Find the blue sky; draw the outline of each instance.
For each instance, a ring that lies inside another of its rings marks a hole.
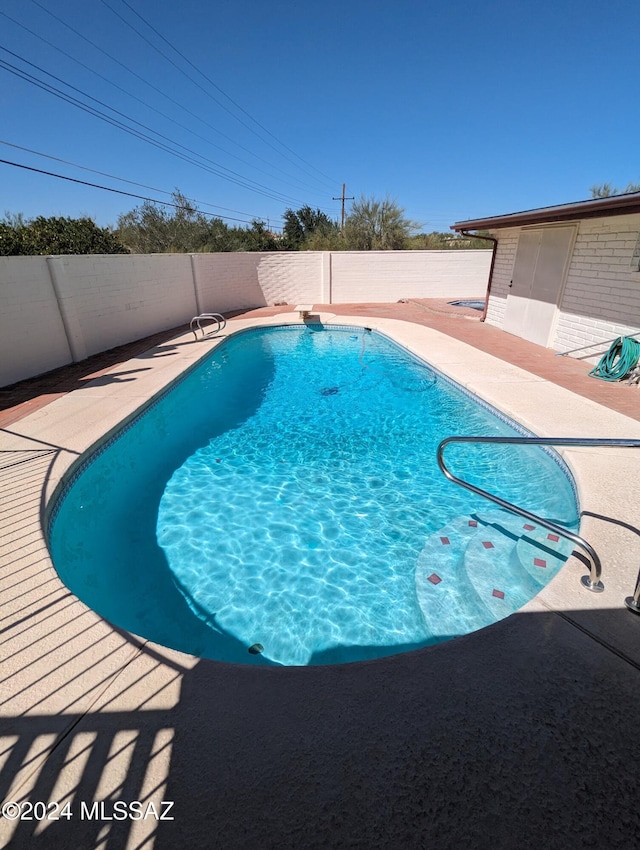
[[[446,230],[453,221],[585,199],[594,183],[610,182],[621,188],[640,179],[640,115],[637,107],[640,73],[636,40],[640,25],[638,0],[559,0],[437,3],[415,0],[326,0],[322,4],[285,0],[212,0],[0,0],[0,159],[162,200],[177,187],[204,211],[247,222],[257,217],[277,228],[285,209],[310,204],[339,219],[342,182],[348,196],[392,197],[424,231]],[[0,164],[0,211],[38,215],[90,216],[100,225],[109,225],[142,201]],[[82,110],[8,71],[6,64],[30,74],[205,166],[185,161]],[[69,162],[151,187],[145,188],[77,168]]]

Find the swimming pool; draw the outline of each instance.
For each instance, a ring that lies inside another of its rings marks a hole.
[[[352,661],[396,653],[472,631],[517,610],[559,569],[572,546],[540,538],[539,532],[446,481],[436,468],[435,447],[451,433],[518,434],[509,423],[382,335],[354,327],[291,326],[244,332],[225,341],[195,370],[80,467],[54,507],[50,528],[51,557],[63,581],[92,608],[117,625],[162,644],[204,657],[252,664],[313,664]],[[555,458],[539,449],[497,446],[451,451],[450,461],[475,482],[572,528],[577,524],[577,508],[572,483]]]
[[[455,306],[468,307],[480,311],[484,309],[485,305],[485,300],[475,299],[469,299],[467,300],[460,300],[448,302],[450,305]]]

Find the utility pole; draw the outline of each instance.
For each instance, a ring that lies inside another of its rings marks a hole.
[[[345,197],[346,184],[344,182],[342,185],[342,192],[341,196],[331,198],[334,200],[341,200],[341,231],[344,232],[345,220],[345,201],[355,199],[352,197]]]

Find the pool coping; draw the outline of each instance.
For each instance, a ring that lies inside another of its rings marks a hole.
[[[70,594],[59,580],[48,557],[42,528],[55,495],[79,457],[115,432],[157,393],[176,381],[232,332],[265,326],[301,323],[297,314],[286,312],[274,316],[229,320],[225,334],[196,343],[187,332],[132,359],[115,374],[101,377],[2,430],[0,448],[16,457],[9,476],[16,494],[5,512],[0,564],[20,575],[20,595],[3,603],[9,624],[29,623],[5,644],[4,677],[12,679],[11,694],[3,701],[0,718],[32,717],[48,729],[47,718],[60,718],[55,736],[14,776],[7,799],[27,793],[66,732],[88,714],[154,707],[165,710],[179,701],[181,672],[192,670],[199,660],[153,644],[114,628]],[[547,587],[522,610],[521,614],[555,614],[591,642],[611,650],[630,665],[640,666],[640,619],[624,609],[624,598],[632,593],[640,560],[640,531],[636,528],[638,505],[633,495],[637,468],[626,449],[558,449],[574,477],[584,515],[580,531],[602,556],[605,593],[592,595],[579,584],[586,567],[573,556]],[[640,423],[572,393],[431,328],[400,320],[322,313],[312,319],[327,324],[352,325],[380,331],[472,393],[540,436],[640,438]],[[122,772],[122,765],[113,765],[114,782]],[[602,617],[602,612],[620,612],[622,616]],[[166,766],[158,763],[153,770],[161,775]],[[5,822],[0,830],[16,828]],[[375,660],[356,665],[377,665]]]

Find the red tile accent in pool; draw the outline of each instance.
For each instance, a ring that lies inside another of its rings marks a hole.
[[[529,524],[524,524],[523,528],[528,531],[536,530],[534,529],[537,528],[533,525]]]
[[[428,581],[434,585],[440,584],[439,583],[443,580],[436,574],[434,573],[428,577]]]
[[[559,542],[559,537],[558,535],[549,533],[546,538],[554,542]]]
[[[474,520],[470,520],[468,523],[469,527],[476,527],[478,526],[478,522]]]
[[[450,541],[448,537],[440,537],[440,540],[443,545],[449,545],[450,543]]]
[[[494,544],[492,542],[488,541],[483,541],[482,544],[485,549],[489,549],[494,548]]]
[[[500,599],[504,599],[505,594],[502,591],[495,589],[492,592],[492,596]]]
[[[538,567],[545,568],[546,568],[547,564],[546,560],[538,558],[534,558],[534,565]]]

